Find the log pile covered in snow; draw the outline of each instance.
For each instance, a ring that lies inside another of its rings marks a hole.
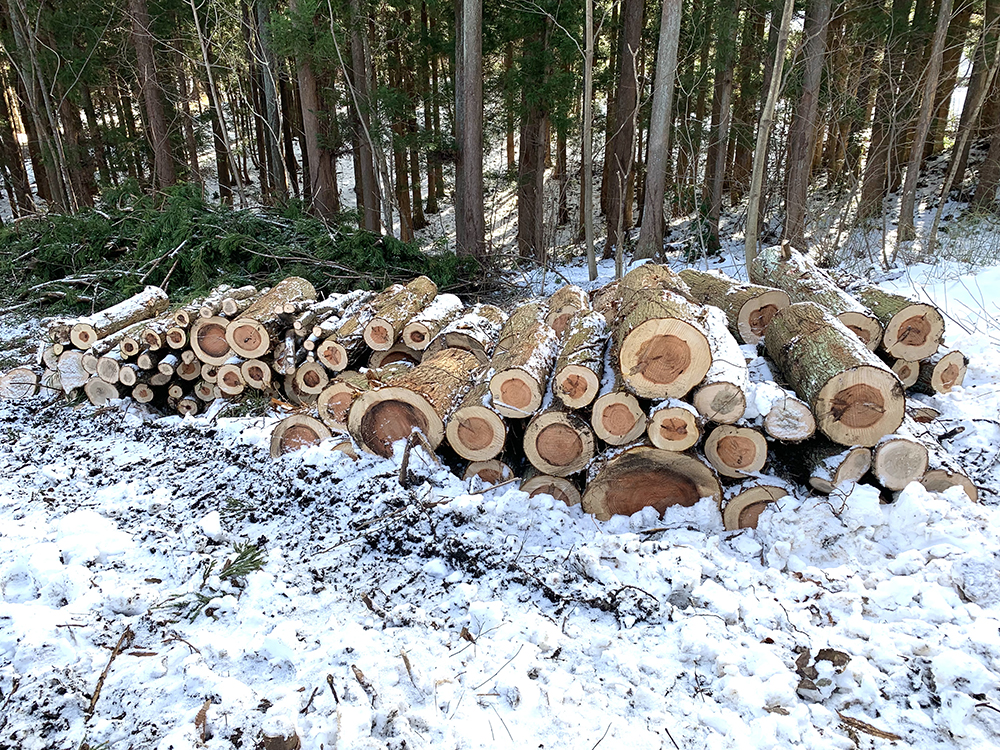
[[[649,507],[690,506],[707,497],[716,503],[728,529],[754,526],[762,509],[784,496],[789,482],[801,482],[824,494],[867,476],[891,492],[921,480],[934,490],[959,484],[976,500],[976,486],[907,412],[906,387],[922,393],[945,392],[961,384],[967,362],[961,353],[941,349],[945,323],[937,310],[870,286],[851,296],[802,255],[763,251],[748,284],[713,273],[646,264],[591,294],[569,285],[548,297],[518,303],[507,311],[486,303],[468,306],[424,276],[377,293],[356,291],[319,300],[311,283],[291,276],[269,289],[219,287],[203,298],[173,308],[156,287],[85,319],[51,321],[35,367],[14,368],[0,378],[0,396],[22,398],[44,391],[81,392],[96,406],[122,397],[195,415],[214,399],[258,390],[291,405],[295,412],[278,423],[271,440],[273,457],[331,438],[346,453],[392,456],[400,441],[441,455],[486,486],[519,478],[525,491],[550,493],[603,519]]]

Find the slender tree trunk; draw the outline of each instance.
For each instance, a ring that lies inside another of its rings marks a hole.
[[[924,159],[943,151],[951,101],[957,82],[959,66],[969,33],[969,24],[973,8],[973,0],[958,0],[951,23],[948,29],[943,55],[941,76],[935,98],[931,128],[924,150]]]
[[[27,141],[28,155],[35,181],[37,194],[43,201],[51,201],[48,172],[45,165],[36,129],[36,119],[32,116],[30,106],[21,76],[13,70],[14,90],[19,118],[24,127]]]
[[[616,98],[610,91],[607,96],[604,139],[605,157],[602,163],[602,170],[600,192],[600,211],[602,215],[607,215],[610,190],[611,161],[608,157],[609,147],[615,130],[616,116],[615,108]],[[612,12],[610,22],[607,27],[611,54],[606,68],[611,71],[617,71],[622,43],[621,36],[623,29],[620,23],[620,1],[612,4]]]
[[[395,197],[400,219],[399,239],[404,242],[412,242],[414,235],[413,219],[411,209],[409,185],[409,166],[407,142],[407,117],[404,105],[393,114],[392,128],[392,144],[395,181]],[[398,38],[389,42],[390,58],[389,85],[399,93],[404,93],[402,62]]]
[[[434,134],[430,61],[432,53],[429,48],[429,31],[427,7],[426,2],[421,1],[421,37],[428,43],[422,44],[419,58],[420,94],[422,100],[424,133],[425,139],[431,139]],[[429,147],[426,157],[427,195],[426,214],[434,214],[438,212],[435,180],[436,172],[433,155],[434,149]]]
[[[13,109],[8,100],[10,90],[4,71],[0,71],[0,122],[0,146],[2,146],[2,160],[10,173],[11,187],[14,197],[11,202],[13,216],[35,213],[36,209],[31,193],[28,175],[14,131]]]
[[[279,74],[279,98],[281,110],[282,139],[284,164],[291,186],[294,197],[298,198],[300,194],[298,175],[298,166],[294,151],[294,129],[295,113],[292,92],[288,76],[284,70]],[[334,120],[336,123],[336,111],[333,111]]]
[[[973,66],[956,135],[956,141],[962,141],[965,145],[953,153],[953,160],[957,158],[959,163],[955,166],[955,184],[961,186],[965,179],[969,153],[972,141],[972,132],[978,127],[978,122],[972,118],[973,103],[978,97],[979,92],[985,85],[984,80],[997,52],[997,42],[998,36],[997,23],[1000,18],[1000,0],[986,0],[984,7],[981,37],[974,56]],[[963,141],[962,134],[968,134]]]
[[[82,134],[79,110],[68,95],[63,95],[60,100],[60,118],[63,130],[63,146],[66,156],[71,185],[79,206],[93,206],[93,195],[97,192],[92,167]]]
[[[738,12],[738,0],[728,6],[718,8],[718,34],[715,65],[715,80],[712,104],[712,132],[706,156],[706,167],[704,196],[707,209],[707,223],[708,235],[705,242],[709,251],[717,251],[720,245],[719,231],[731,116],[731,105],[733,82],[733,66],[736,24]]]
[[[132,42],[137,56],[139,77],[152,143],[154,159],[154,169],[157,189],[173,185],[176,181],[176,172],[162,96],[162,90],[157,79],[153,46],[153,38],[149,30],[150,18],[146,0],[129,0],[129,10],[132,20]]]
[[[529,106],[521,127],[517,202],[518,214],[517,242],[520,256],[546,262],[547,248],[544,239],[544,198],[545,114],[540,105]]]
[[[901,79],[900,111],[896,114],[899,125],[899,134],[894,143],[894,151],[890,157],[887,188],[889,192],[895,192],[899,189],[914,136],[914,128],[920,106],[918,98],[929,61],[929,55],[935,22],[935,10],[940,4],[940,0],[915,0],[913,17],[907,37],[907,49]]]
[[[267,145],[270,182],[275,199],[286,202],[288,196],[288,188],[281,148],[282,127],[278,97],[278,66],[271,42],[271,27],[270,7],[267,0],[256,0],[257,39],[263,63],[261,69],[267,120],[266,121],[265,138]]]
[[[190,172],[190,179],[199,184],[203,183],[199,161],[199,146],[196,139],[194,128],[194,120],[190,105],[193,87],[189,85],[184,69],[183,60],[179,54],[175,56],[175,66],[178,85],[179,99],[182,111],[182,125]]]
[[[581,169],[581,209],[589,279],[594,282],[598,276],[594,236],[593,211],[593,79],[594,57],[593,0],[584,0],[585,5],[584,56],[584,77]]]
[[[486,261],[485,228],[483,189],[483,89],[482,30],[482,0],[458,0],[456,7],[458,15],[456,19],[456,122],[457,134],[456,195],[456,244],[458,255],[470,255],[482,261]]]
[[[357,106],[351,109],[357,135],[358,157],[361,169],[361,186],[359,203],[363,208],[363,228],[375,233],[381,233],[381,198],[375,164],[375,153],[370,137],[370,84],[369,80],[370,56],[365,29],[365,16],[362,6],[362,0],[351,0],[351,82]]]

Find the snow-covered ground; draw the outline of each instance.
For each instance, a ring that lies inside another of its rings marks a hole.
[[[1000,747],[1000,465],[999,267],[964,275],[916,265],[885,284],[941,303],[949,315],[947,343],[971,357],[964,388],[927,400],[941,410],[945,443],[981,487],[981,504],[973,505],[959,488],[935,495],[913,484],[892,501],[867,484],[827,498],[800,490],[763,514],[757,531],[724,532],[710,506],[601,522],[543,496],[530,499],[511,485],[480,493],[432,462],[411,462],[415,481],[401,487],[398,461],[364,456],[357,462],[321,446],[271,462],[266,451],[271,419],[158,417],[130,407],[100,409],[39,401],[0,404],[0,748],[293,748],[295,735],[303,748],[629,748],[841,748],[887,746],[928,749]],[[0,331],[7,348],[34,336],[29,325]],[[578,263],[558,270],[562,276],[583,280],[586,271]]]

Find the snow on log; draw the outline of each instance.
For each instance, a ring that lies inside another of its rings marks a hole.
[[[660,449],[681,452],[693,447],[699,442],[702,434],[701,426],[704,419],[693,406],[677,399],[668,399],[653,405],[650,411],[646,433],[652,445]]]
[[[72,326],[70,333],[71,343],[81,349],[86,349],[102,338],[133,324],[160,314],[167,308],[169,301],[166,293],[157,286],[147,286],[143,291],[111,307],[80,320]]]
[[[780,248],[774,246],[761,249],[750,270],[751,280],[759,284],[777,287],[787,292],[793,303],[810,302],[817,304],[834,316],[863,341],[868,349],[875,351],[882,339],[882,327],[875,315],[854,297],[841,289],[826,272],[819,268],[797,251],[790,249],[790,259],[782,260]]]
[[[234,301],[252,298],[260,294],[255,286],[249,284],[235,289],[228,285],[223,285],[211,291],[201,302],[197,309],[197,317],[206,318],[218,316],[223,310],[223,302],[228,299]],[[191,313],[187,313],[193,323],[195,315]],[[178,324],[181,324],[181,320],[177,319]],[[186,306],[183,310],[189,310]]]
[[[554,394],[567,408],[574,409],[585,407],[593,401],[600,389],[606,341],[606,321],[600,313],[593,312],[581,313],[571,317],[558,335],[562,336],[561,348],[553,371],[552,388]]]
[[[61,379],[57,370],[49,369],[45,369],[42,374],[39,388],[45,395],[51,395],[62,392]],[[4,380],[0,376],[0,398],[8,398],[4,394],[5,389],[2,384]]]
[[[384,297],[371,320],[365,326],[363,336],[369,347],[376,351],[383,351],[392,347],[397,341],[407,323],[431,303],[437,295],[437,285],[427,276],[420,276],[411,281],[394,295]]]
[[[35,396],[39,390],[39,375],[33,370],[26,367],[15,367],[0,376],[0,398],[9,399],[25,399]],[[61,372],[58,373],[61,379]]]
[[[120,352],[112,352],[99,358],[97,364],[96,371],[96,375],[106,382],[113,385],[120,382],[120,370],[123,363]]]
[[[546,316],[546,323],[552,327],[561,339],[570,322],[578,312],[590,311],[590,301],[586,292],[578,286],[572,285],[565,285],[551,295],[548,301],[548,312]]]
[[[900,295],[894,294],[871,285],[865,285],[852,291],[860,302],[873,312],[883,328],[882,349],[893,358],[915,361],[924,359],[934,354],[939,347],[943,338],[945,325],[943,317],[936,307],[925,303],[916,302]]]
[[[604,375],[599,394],[591,409],[591,425],[596,435],[610,445],[619,446],[637,441],[647,429],[647,417],[637,398],[627,390],[619,369],[611,362],[610,343],[605,353]]]
[[[489,380],[484,378],[475,383],[449,418],[446,425],[446,436],[449,444],[458,455],[470,461],[485,461],[495,458],[503,449],[506,441],[507,427],[503,418],[492,406],[492,398],[489,388]]]
[[[494,408],[503,416],[510,418],[529,417],[541,407],[549,375],[554,364],[558,348],[558,342],[554,331],[544,320],[545,309],[541,303],[533,302],[521,306],[508,320],[501,332],[491,362],[494,373],[490,380],[490,389]]]
[[[520,484],[520,489],[530,497],[542,494],[548,495],[568,506],[578,505],[581,501],[581,494],[579,489],[573,481],[567,478],[548,475],[532,470],[526,473]]]
[[[77,388],[81,388],[87,383],[91,376],[86,370],[83,365],[84,352],[77,349],[67,349],[58,357],[58,370],[64,392],[69,393]]]
[[[746,410],[749,377],[746,361],[738,343],[729,331],[725,313],[717,307],[708,306],[700,319],[707,336],[712,355],[711,366],[700,384],[694,392],[692,402],[697,410],[709,421],[721,424],[733,424],[742,418]]]
[[[716,427],[707,436],[704,447],[705,457],[721,476],[733,478],[742,478],[760,471],[766,462],[768,453],[767,441],[760,431],[747,427],[724,424]]]
[[[487,304],[478,304],[469,311],[449,324],[435,336],[425,351],[426,356],[446,348],[458,348],[473,352],[482,363],[488,362],[501,331],[508,318],[507,313],[495,306]]]
[[[361,393],[353,402],[348,417],[348,431],[363,450],[385,457],[391,456],[393,442],[408,438],[415,429],[421,431],[432,449],[436,449],[444,437],[444,419],[458,405],[482,366],[475,356],[463,350],[446,349],[427,358],[388,385]]]
[[[751,383],[750,396],[748,403],[747,417],[760,423],[768,436],[783,442],[801,442],[814,436],[816,429],[816,420],[809,406],[792,392],[778,385],[770,379]],[[766,377],[774,377],[767,368]],[[757,368],[751,368],[752,377],[756,372]],[[758,357],[759,363],[764,361]]]
[[[725,502],[723,510],[723,523],[727,531],[750,528],[757,529],[760,514],[771,504],[788,495],[788,489],[778,480],[772,477],[750,479],[727,489],[725,493]]]
[[[745,344],[756,345],[763,340],[765,330],[776,312],[791,304],[788,293],[780,289],[752,284],[746,284],[717,272],[707,272],[688,268],[680,271],[679,275],[687,284],[695,300],[701,304],[711,304],[721,309],[725,313],[729,329]]]
[[[107,382],[95,374],[84,386],[84,391],[91,404],[98,407],[105,406],[110,400],[119,398],[119,394],[117,388],[112,384]]]
[[[295,414],[284,419],[276,425],[271,437],[270,446],[270,454],[272,458],[276,458],[304,447],[317,445],[325,439],[331,437],[329,429],[316,418],[303,414]]]
[[[514,478],[514,473],[509,465],[497,459],[480,461],[473,461],[468,464],[463,473],[463,481],[478,480],[482,485],[493,486],[510,481]]]
[[[364,351],[368,348],[364,338],[366,326],[388,299],[396,298],[403,293],[404,287],[399,284],[393,284],[382,292],[353,306],[349,315],[345,310],[345,315],[336,329],[316,346],[315,351],[318,361],[335,374],[347,369],[351,364],[359,359]]]
[[[592,467],[591,476],[582,499],[583,510],[594,515],[598,520],[609,520],[613,514],[629,516],[646,507],[653,507],[661,516],[667,508],[673,506],[691,507],[704,498],[711,498],[717,506],[721,505],[722,491],[719,482],[711,468],[700,460],[688,454],[662,450],[653,447],[640,445],[623,450],[617,449],[610,451]]]
[[[432,302],[408,322],[402,330],[402,343],[412,349],[420,351],[427,349],[433,339],[450,323],[460,317],[464,309],[464,305],[458,297],[452,294],[440,294]]]
[[[913,481],[918,481],[925,475],[928,468],[928,448],[912,435],[912,431],[905,430],[908,419],[904,421],[901,431],[882,438],[872,450],[871,472],[882,487],[889,490],[901,490]]]
[[[283,309],[285,304],[306,300],[315,300],[316,292],[311,283],[299,277],[288,277],[277,284],[268,292],[259,298],[226,326],[226,341],[236,354],[246,359],[258,358],[269,351],[272,346],[272,339],[284,333],[285,326]]]
[[[221,366],[233,355],[233,351],[226,338],[226,330],[229,322],[226,318],[217,317],[200,318],[193,323],[189,335],[189,344],[201,362],[211,365]]]
[[[968,359],[961,351],[954,350],[933,355],[920,363],[918,375],[912,387],[915,392],[930,395],[949,392],[956,387],[962,385],[967,369]]]
[[[590,427],[583,419],[572,413],[555,409],[540,413],[533,417],[526,428],[523,441],[524,452],[530,463],[541,472],[555,476],[568,476],[584,469],[594,457],[595,440]]]
[[[814,303],[795,303],[776,314],[765,336],[766,350],[797,394],[811,407],[820,431],[838,444],[872,446],[899,427],[904,414],[905,400],[899,379],[840,322]]]

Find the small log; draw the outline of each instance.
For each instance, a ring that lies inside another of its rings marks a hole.
[[[183,350],[187,345],[188,337],[187,330],[178,326],[171,326],[166,332],[164,336],[166,344],[170,349],[177,350]]]
[[[90,375],[95,375],[97,372],[98,358],[89,350],[84,352],[81,362],[83,369]]]
[[[40,321],[41,327],[45,329],[47,337],[50,342],[66,346],[71,344],[71,328],[80,320],[76,318],[69,318],[47,317]]]
[[[707,335],[698,319],[699,309],[674,292],[664,289],[640,289],[630,294],[629,303],[623,303],[612,329],[612,357],[618,366],[627,385],[637,396],[649,398],[681,398],[704,379],[712,364],[712,354]]]
[[[160,387],[166,385],[170,382],[172,375],[167,375],[160,372],[156,372],[151,374],[148,381],[151,386],[159,388]]]
[[[541,413],[532,418],[525,431],[523,442],[524,452],[530,463],[541,472],[555,476],[568,476],[585,469],[594,456],[594,436],[588,424],[582,419],[574,414],[558,410],[549,410]]]
[[[797,303],[778,312],[767,330],[765,341],[767,352],[796,392],[811,408],[820,431],[838,444],[871,446],[898,428],[903,418],[905,403],[902,387],[896,375],[850,333],[842,323],[813,303]]]
[[[725,313],[716,306],[704,307],[705,312],[701,319],[712,353],[712,363],[702,382],[694,391],[692,402],[697,410],[709,421],[721,424],[733,424],[742,419],[746,409],[747,399],[746,394],[749,384],[749,376],[746,361],[739,345],[729,330]]]
[[[919,442],[927,449],[928,464],[926,473],[919,481],[930,492],[942,492],[954,486],[961,486],[972,502],[978,502],[979,497],[978,488],[961,466],[942,446],[931,431],[908,416],[898,432]]]
[[[903,296],[891,293],[870,284],[853,291],[858,300],[875,314],[883,328],[882,349],[892,358],[914,361],[925,359],[936,352],[943,338],[945,325],[942,315],[934,306],[913,301]]]
[[[425,356],[447,348],[457,348],[472,352],[483,363],[488,362],[501,331],[508,318],[507,314],[498,307],[487,304],[478,304],[471,310],[449,324],[439,333],[432,340],[425,351]]]
[[[317,317],[317,313],[312,309],[307,309],[299,313],[292,323],[292,328],[298,338],[304,338],[310,334],[314,323]]]
[[[376,369],[393,363],[400,362],[412,365],[416,365],[422,360],[424,352],[419,351],[412,349],[401,342],[399,342],[389,349],[381,351],[372,351],[368,361],[368,367]]]
[[[809,485],[819,492],[828,494],[845,485],[858,482],[871,468],[872,453],[869,448],[861,446],[845,447],[820,438],[805,445],[796,454],[796,463],[804,467]]]
[[[203,380],[214,385],[217,383],[218,374],[218,370],[221,365],[215,365],[206,363],[202,365],[201,372],[201,376]]]
[[[71,328],[70,339],[73,345],[81,349],[86,349],[99,340],[137,322],[150,318],[163,312],[170,303],[166,294],[160,287],[147,286],[143,291],[118,304],[80,320]]]
[[[173,318],[176,325],[186,330],[190,327],[199,315],[200,309],[205,302],[217,294],[221,295],[231,289],[231,285],[223,284],[218,286],[207,295],[202,297],[196,298],[174,310],[173,314]]]
[[[259,359],[251,359],[243,362],[240,367],[242,377],[248,386],[257,390],[266,390],[270,388],[272,380],[272,368],[265,362]]]
[[[841,290],[826,272],[818,268],[797,251],[789,249],[790,258],[786,260],[782,258],[780,247],[761,248],[750,270],[751,281],[759,284],[776,287],[785,290],[793,303],[810,302],[817,304],[837,318],[850,330],[861,339],[869,350],[874,351],[882,340],[882,327],[875,315],[853,296]]]
[[[189,344],[201,362],[212,365],[220,366],[233,356],[233,351],[226,338],[226,331],[229,321],[221,317],[202,317],[193,323],[189,333]]]
[[[435,450],[444,438],[444,419],[458,405],[482,366],[474,355],[462,350],[448,349],[429,356],[404,375],[392,381],[390,385],[364,392],[355,399],[349,412],[348,423],[349,432],[363,450],[385,457],[391,456],[393,443],[408,438],[415,429],[421,431],[431,448]]]
[[[240,299],[245,299],[258,294],[256,287],[249,285],[235,289],[230,286],[224,284],[212,290],[201,302],[197,308],[197,317],[206,318],[218,316],[222,309],[222,303],[225,298]],[[195,314],[190,312],[191,323],[195,323]]]
[[[746,344],[755,345],[762,342],[765,330],[776,312],[790,304],[789,293],[776,288],[743,283],[717,272],[707,272],[686,268],[678,273],[690,289],[695,300],[701,304],[710,304],[719,308],[725,313],[729,328],[739,340]]]
[[[742,478],[760,471],[766,462],[768,453],[767,441],[761,432],[752,428],[733,425],[719,425],[711,431],[706,439],[704,449],[706,458],[721,476],[733,478]]]
[[[321,341],[335,334],[342,323],[364,310],[376,295],[372,292],[364,290],[356,290],[340,296],[335,307],[331,310],[322,310],[318,316],[317,323],[313,326],[310,338],[314,343],[313,349]],[[324,303],[316,303],[320,305]]]
[[[84,391],[91,404],[98,407],[102,407],[108,404],[110,400],[119,398],[119,394],[117,388],[112,384],[95,375],[84,385]]]
[[[177,375],[184,381],[190,381],[197,380],[201,375],[201,364],[198,360],[186,362],[182,360],[177,366],[176,371]]]
[[[153,351],[143,351],[136,359],[136,364],[143,370],[152,370],[156,369],[161,359],[165,356],[165,352]]]
[[[921,404],[912,400],[908,400],[906,410],[907,416],[913,419],[915,423],[924,424],[932,423],[941,417],[941,412],[938,410],[925,404]]]
[[[168,311],[146,322],[139,335],[140,344],[145,350],[156,351],[166,347],[166,334],[168,330],[174,326],[173,313]]]
[[[215,384],[203,380],[196,383],[193,389],[193,393],[198,400],[208,403],[213,401],[221,395],[221,393]]]
[[[0,376],[0,398],[16,400],[31,398],[39,393],[39,376],[34,370],[24,367],[15,367]],[[69,351],[60,356],[60,360]],[[68,393],[70,389],[63,389]],[[59,375],[61,379],[61,371]]]
[[[421,351],[427,349],[433,339],[449,324],[460,316],[465,308],[462,302],[457,296],[451,294],[440,294],[432,302],[408,322],[402,330],[401,343],[414,350]]]
[[[397,341],[407,323],[431,303],[437,295],[437,285],[427,276],[420,276],[410,282],[396,294],[384,298],[376,309],[375,314],[365,327],[363,337],[370,348],[376,351],[383,351],[392,347]]]
[[[787,489],[782,485],[767,483],[773,481],[769,478],[765,480],[751,479],[727,489],[725,496],[725,503],[723,511],[723,522],[727,531],[750,528],[757,529],[760,514],[771,504],[788,495]]]
[[[197,399],[192,395],[184,395],[177,399],[175,407],[179,414],[183,416],[195,416],[199,410],[199,404]]]
[[[173,377],[180,363],[180,359],[178,355],[173,353],[163,355],[157,364],[157,369],[160,373],[169,377]]]
[[[901,490],[913,481],[919,481],[926,474],[928,467],[928,451],[926,446],[912,436],[904,432],[889,435],[881,439],[872,450],[871,471],[880,485],[886,489],[896,491]]]
[[[60,393],[62,392],[61,378],[57,370],[45,369],[42,374],[39,390],[48,395]],[[2,377],[0,377],[0,397],[4,397],[3,394]]]
[[[96,375],[106,382],[113,385],[120,382],[120,372],[123,362],[120,352],[112,352],[98,359],[96,370]]]
[[[717,506],[721,505],[722,491],[718,480],[710,467],[691,455],[640,445],[623,450],[611,451],[591,469],[591,477],[583,497],[583,510],[594,515],[599,520],[608,520],[615,514],[629,516],[646,507],[652,507],[662,516],[666,508],[674,506],[690,507],[707,497],[713,499]]]
[[[571,321],[578,313],[590,311],[591,307],[589,298],[586,292],[578,286],[572,285],[565,285],[551,295],[548,301],[548,312],[546,318],[546,323],[553,328],[560,339],[562,338]]]
[[[75,389],[84,387],[92,375],[87,372],[83,365],[84,352],[77,349],[67,349],[58,357],[58,370],[64,392],[69,393]]]
[[[275,459],[304,447],[317,445],[325,439],[330,438],[331,434],[328,428],[316,418],[302,414],[295,414],[280,421],[272,433],[270,444],[270,456]]]
[[[814,436],[816,431],[816,420],[808,404],[797,397],[793,392],[779,386],[771,380],[752,383],[752,411],[760,416],[760,424],[768,436],[783,442],[801,442]]]
[[[475,383],[446,422],[446,436],[449,444],[458,455],[468,460],[480,462],[494,459],[503,449],[506,441],[507,427],[503,418],[492,406],[492,398],[489,388],[489,381],[484,379]]]
[[[570,317],[563,330],[556,333],[562,337],[561,348],[555,364],[552,382],[553,393],[568,409],[582,408],[590,404],[599,393],[603,373],[604,353],[606,342],[606,321],[600,313],[593,312],[585,313],[581,312]]]
[[[557,352],[557,340],[554,330],[544,322],[544,308],[537,302],[523,305],[510,317],[501,332],[491,362],[494,373],[489,381],[494,409],[503,416],[510,418],[521,418],[531,416],[541,407],[549,374],[554,364]]]
[[[326,388],[329,382],[329,377],[325,369],[318,363],[314,361],[307,361],[295,370],[294,376],[294,383],[297,392],[317,396]]]
[[[145,324],[145,320],[115,332],[94,343],[88,351],[98,357],[104,356],[117,348],[125,360],[134,356],[139,352],[138,336]],[[130,354],[125,350],[129,348],[125,341],[133,342],[134,347]]]
[[[954,350],[936,354],[920,363],[918,377],[912,387],[915,392],[930,395],[949,392],[963,383],[969,359],[960,351]]]
[[[184,396],[184,389],[180,384],[175,382],[169,385],[167,389],[168,405],[175,407],[177,402]]]
[[[486,486],[492,486],[510,481],[515,477],[513,471],[505,462],[496,459],[481,461],[473,461],[468,464],[463,474],[463,482],[477,479]]]
[[[280,282],[267,293],[263,295],[226,326],[226,341],[235,353],[245,359],[259,358],[270,350],[272,345],[272,338],[284,332],[285,326],[282,309],[284,305],[302,300],[315,300],[317,294],[311,283],[299,277],[288,277]]]
[[[367,370],[362,373],[354,371],[345,371],[334,377],[317,398],[317,408],[320,419],[335,433],[348,433],[348,417],[351,404],[357,395],[374,387],[385,385],[409,372],[410,366],[401,364],[394,364],[375,370]]]
[[[354,445],[348,437],[347,439],[341,439],[337,442],[332,443],[330,447],[331,452],[339,451],[351,459],[356,461],[359,457]]]
[[[156,395],[156,393],[152,386],[147,383],[139,383],[132,389],[131,394],[132,398],[138,403],[143,404],[149,403],[153,401]]]
[[[580,504],[582,497],[579,489],[575,483],[568,478],[548,475],[535,472],[531,472],[521,482],[520,489],[530,497],[545,493],[568,506],[572,506]]]
[[[702,434],[701,426],[704,420],[700,413],[691,405],[676,399],[668,399],[653,405],[649,414],[646,432],[650,442],[654,447],[677,452],[681,452],[693,447],[699,442]]]
[[[120,366],[118,374],[118,382],[123,386],[127,388],[132,388],[141,382],[148,380],[148,375],[143,371],[134,363],[125,363]]]
[[[255,290],[243,296],[237,296],[234,294],[229,294],[222,300],[218,314],[229,319],[233,319],[248,309],[262,297],[271,291],[270,287],[262,290]]]
[[[64,349],[63,344],[51,344],[47,346],[43,346],[40,364],[49,369],[54,370],[58,368],[58,358]]]
[[[610,359],[610,345],[605,354],[604,378],[602,382],[601,390],[591,409],[591,425],[597,437],[612,446],[619,446],[632,443],[639,439],[647,430],[647,417],[637,398],[627,390],[620,372]]]
[[[230,361],[219,367],[217,378],[217,386],[222,393],[227,396],[236,396],[242,393],[246,389],[246,384],[241,371],[241,366],[245,361],[238,357],[233,357]]]
[[[920,368],[920,362],[900,359],[892,361],[891,367],[892,371],[897,375],[905,389],[911,388],[918,380]]]

